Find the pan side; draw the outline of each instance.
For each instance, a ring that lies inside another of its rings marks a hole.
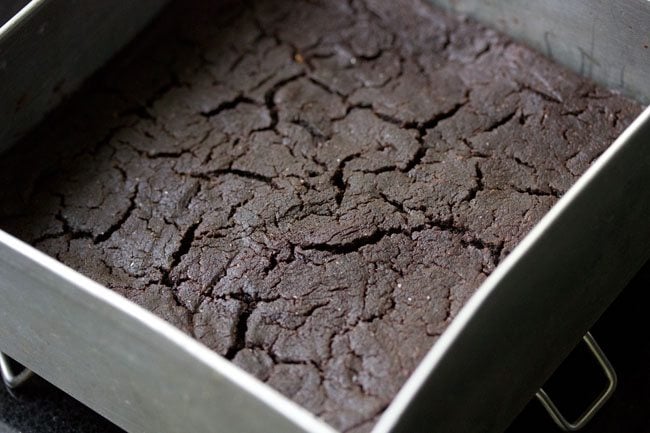
[[[3,351],[129,432],[233,432],[333,433],[332,429],[300,407],[161,319],[0,230],[0,346]]]
[[[648,147],[650,132],[650,108],[648,108],[594,164],[481,286],[427,355],[383,416],[373,432],[382,433],[439,431],[444,432],[501,432],[551,374],[650,256],[650,187],[650,153]]]
[[[0,131],[0,153],[9,147],[81,84],[83,80],[103,64],[120,48],[125,45],[161,8],[167,0],[98,0],[94,1],[74,0],[32,0],[16,15],[0,27],[0,82],[12,84],[0,86],[0,117],[2,124]]]
[[[650,82],[647,77],[650,70],[650,33],[647,28],[650,21],[650,2],[643,0],[617,1],[601,0],[449,0],[429,0],[435,4],[459,13],[469,15],[530,45],[551,59],[611,89],[617,90],[645,104],[650,104]]]

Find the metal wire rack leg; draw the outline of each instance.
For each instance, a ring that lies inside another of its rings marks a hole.
[[[7,357],[4,353],[0,352],[0,374],[2,375],[2,379],[6,387],[10,390],[14,390],[22,385],[33,376],[33,372],[27,368],[23,368],[20,372],[16,373],[11,366],[9,357]]]
[[[608,380],[608,384],[606,388],[575,422],[568,421],[563,415],[545,391],[541,387],[536,394],[537,399],[539,400],[558,427],[565,431],[577,431],[584,427],[602,407],[611,396],[617,385],[617,376],[615,370],[606,356],[591,334],[588,333],[584,335],[583,339],[603,370]]]

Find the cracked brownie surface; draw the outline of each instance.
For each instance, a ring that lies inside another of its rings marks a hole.
[[[642,108],[637,104],[593,85],[495,32],[466,19],[447,15],[420,1],[257,1],[242,3],[179,2],[67,104],[0,161],[1,227],[159,315],[345,432],[367,432],[413,370],[473,291]]]

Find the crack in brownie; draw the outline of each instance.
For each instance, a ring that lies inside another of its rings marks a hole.
[[[367,432],[427,351],[475,289],[590,164],[641,110],[640,106],[572,74],[534,52],[474,22],[437,11],[422,1],[258,1],[244,3],[177,2],[136,42],[0,162],[3,185],[0,226],[169,321],[344,432]]]

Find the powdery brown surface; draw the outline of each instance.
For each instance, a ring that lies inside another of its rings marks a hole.
[[[448,15],[417,1],[376,1],[260,2],[206,6],[198,2],[174,5],[142,37],[0,163],[3,184],[0,226],[49,254],[158,314],[346,433],[368,431],[424,355],[470,295],[574,181],[640,111],[642,107],[565,71],[541,56],[473,22]]]

